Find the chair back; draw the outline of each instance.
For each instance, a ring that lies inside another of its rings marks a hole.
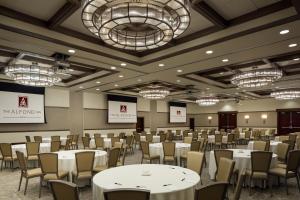
[[[111,140],[111,146],[114,147],[115,146],[115,142],[120,142],[120,138],[118,137],[112,137]]]
[[[215,143],[222,143],[223,134],[215,134]]]
[[[260,151],[265,151],[266,147],[266,142],[264,141],[254,141],[253,144],[253,150]]]
[[[9,143],[0,143],[0,147],[1,153],[4,159],[4,157],[12,157],[13,153],[12,155],[12,145]]]
[[[194,138],[187,136],[189,137],[184,137],[183,142],[184,143],[191,144],[191,143],[193,139]]]
[[[95,153],[94,151],[84,151],[86,152],[81,152],[75,153],[76,163],[77,171],[77,175],[80,172],[85,172],[89,171],[92,172],[93,170],[94,161]]]
[[[289,139],[287,139],[295,142],[296,142],[297,136],[296,134],[289,134]]]
[[[181,134],[181,130],[176,130],[175,134],[176,132],[176,136],[180,136]]]
[[[124,139],[126,134],[124,132],[120,132],[119,134],[119,138],[122,139]]]
[[[227,188],[228,186],[228,182],[217,182],[219,183],[214,183],[204,187],[195,191],[195,196],[194,200],[222,200],[226,199]]]
[[[140,142],[140,134],[136,133],[134,133],[134,138],[136,142]]]
[[[255,151],[251,152],[251,169],[252,173],[255,172],[263,172],[268,173],[268,171],[269,171],[272,158],[272,152],[260,151]]]
[[[208,140],[206,139],[204,139],[203,145],[201,149],[200,150],[201,152],[205,152],[208,144]]]
[[[60,141],[60,136],[51,136],[51,141]]]
[[[217,168],[218,168],[219,162],[221,157],[226,158],[232,160],[233,160],[233,152],[232,150],[220,149],[215,149],[214,151],[214,155]]]
[[[235,133],[233,134],[228,134],[227,139],[227,143],[232,143],[236,134]]]
[[[200,149],[200,143],[202,142],[198,141],[192,141],[190,149],[192,151],[198,151],[199,153]]]
[[[134,143],[133,142],[134,136],[130,135],[131,136],[127,136],[126,139],[126,144],[130,146]]]
[[[74,134],[73,139],[72,137],[72,142],[76,144],[78,143],[79,135],[80,134]]]
[[[241,193],[242,191],[242,187],[245,180],[246,175],[245,170],[246,169],[242,169],[240,173],[239,174],[238,181],[234,191],[233,200],[239,200],[240,198]]]
[[[278,160],[281,161],[286,162],[287,157],[289,149],[289,144],[285,143],[279,143],[277,146],[276,153],[278,157]]]
[[[51,141],[51,152],[56,152],[60,150],[61,142],[62,141]]]
[[[114,148],[110,150],[107,166],[109,168],[118,166],[117,165],[117,163],[119,158],[120,152],[120,148]]]
[[[27,172],[27,165],[25,157],[23,152],[17,151],[16,152],[17,158],[19,163],[19,167],[20,167],[22,173],[26,174]]]
[[[235,164],[235,161],[231,160],[227,158],[220,158],[216,176],[216,181],[222,181],[229,182],[231,178]]]
[[[201,139],[202,138],[207,140],[208,138],[208,134],[204,133],[202,133],[201,135]]]
[[[35,155],[34,156],[39,154],[40,144],[39,142],[29,142],[27,143],[26,144],[27,156],[31,156]]]
[[[113,138],[114,137],[114,133],[107,133],[107,138]]]
[[[95,144],[96,148],[104,148],[104,138],[100,137],[94,137],[95,141]]]
[[[201,175],[205,154],[200,152],[195,152],[191,151],[187,153],[187,168],[194,171],[200,175]]]
[[[70,139],[71,141],[72,142],[74,135],[70,134],[72,135],[67,135],[67,139]]]
[[[245,131],[245,139],[250,139],[251,135],[251,131]]]
[[[85,136],[86,137],[82,137],[82,140],[84,149],[87,148],[91,147],[90,146],[90,138]]]
[[[263,151],[269,151],[270,149],[270,140],[265,141],[266,143],[265,150]]]
[[[121,163],[124,167],[125,163],[126,153],[126,149],[125,147],[122,153],[124,153],[122,155],[122,159]]]
[[[42,137],[40,136],[34,136],[34,141],[37,142],[42,143]]]
[[[163,142],[162,145],[163,143],[163,148],[164,156],[175,156],[175,149],[176,143],[174,142]]]
[[[141,148],[143,155],[150,155],[149,148],[149,142],[145,141],[142,141],[140,142]]]
[[[150,131],[151,135],[156,135],[156,131]]]
[[[149,142],[153,142],[153,136],[154,135],[148,134],[146,136],[146,141]]]
[[[72,141],[70,138],[67,138],[65,148],[65,150],[70,150],[71,145]]]
[[[141,190],[123,189],[116,189],[112,190],[106,190],[104,193],[104,199],[107,200],[150,200],[150,191],[146,190]]]
[[[90,137],[90,134],[89,133],[85,133],[84,136],[85,137]]]
[[[57,174],[58,172],[58,154],[54,153],[40,153],[39,155],[38,153],[41,169],[44,175],[45,174]]]
[[[295,141],[291,140],[285,140],[281,142],[284,143],[289,144],[289,150],[294,150],[295,146]]]
[[[101,135],[100,133],[95,133],[94,136],[94,138],[98,138],[102,136]]]
[[[161,133],[160,136],[160,142],[165,142],[166,140],[166,134],[165,133]]]
[[[49,181],[50,185],[54,200],[79,200],[78,189],[76,184],[64,181],[58,180],[51,180]]]
[[[25,136],[26,140],[26,142],[31,142],[31,140],[30,136]]]
[[[300,150],[291,150],[293,151],[289,151],[287,161],[287,171],[290,171],[297,172],[298,169],[300,165]]]

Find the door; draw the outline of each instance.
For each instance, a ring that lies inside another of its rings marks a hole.
[[[136,130],[139,134],[140,132],[144,131],[144,118],[142,117],[137,117]]]
[[[237,112],[220,112],[218,113],[219,121],[218,119],[219,123],[219,130],[222,129],[224,129],[226,131],[234,129],[237,127]]]
[[[299,132],[300,130],[300,109],[289,109],[291,110],[285,109],[287,110],[277,110],[277,131],[279,135],[283,135],[295,132]]]
[[[195,119],[194,118],[190,118],[189,121],[189,125],[190,129],[194,131],[195,127]]]

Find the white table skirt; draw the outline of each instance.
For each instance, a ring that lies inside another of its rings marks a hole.
[[[16,155],[16,151],[18,151],[23,152],[26,157],[27,155],[26,144],[19,144],[17,145],[12,145],[12,149],[13,155]],[[49,143],[40,143],[40,151],[38,152],[42,153],[46,153],[50,152],[51,146],[51,144]]]
[[[233,151],[233,160],[235,160],[235,169],[241,170],[244,169],[251,169],[251,154],[252,150],[244,149],[228,149]],[[211,179],[215,179],[216,165],[214,154],[214,151],[210,151],[209,162],[209,175]],[[270,167],[271,168],[277,165],[277,154],[272,153],[274,154],[273,155]]]
[[[106,190],[115,189],[136,189],[138,188],[148,190],[151,192],[150,197],[151,200],[183,200],[194,199],[194,190],[200,188],[200,176],[196,173],[188,169],[179,167],[166,165],[146,164],[138,165],[130,165],[113,168],[103,171],[95,175],[93,179],[93,200],[104,200],[103,192]]]
[[[104,148],[111,148],[112,146],[111,142],[111,138],[104,138]],[[95,139],[93,139],[95,138],[91,139],[90,143],[90,147],[93,148],[97,147],[96,146],[95,143]],[[120,143],[121,141],[122,143],[126,141],[122,139],[120,139]]]
[[[281,143],[283,142],[274,141],[270,141],[270,151],[272,151],[274,153],[278,152],[277,151],[277,146],[280,142]],[[248,144],[247,149],[252,150],[253,150],[253,147],[254,141],[250,141]]]
[[[76,172],[76,162],[75,153],[86,151],[95,151],[94,166],[94,167],[97,165],[106,165],[107,159],[107,153],[106,151],[96,150],[70,150],[68,151],[62,151],[56,152],[58,155],[58,169],[61,170],[69,172],[69,181],[72,181],[72,172]]]
[[[42,138],[42,142],[45,143],[51,143],[51,137],[44,137],[46,138]],[[67,137],[60,137],[61,145],[65,145],[66,143]]]
[[[189,150],[190,152],[190,144],[182,143],[176,143],[175,157],[176,155],[177,157],[177,161],[179,165],[180,163],[180,156],[182,155],[186,155]],[[151,156],[158,155],[160,155],[161,163],[163,162],[163,157],[164,155],[162,143],[154,143],[149,145],[150,153]]]
[[[153,141],[151,142],[155,143],[159,143],[160,141],[160,136],[153,136]],[[141,141],[146,141],[146,136],[140,136]]]

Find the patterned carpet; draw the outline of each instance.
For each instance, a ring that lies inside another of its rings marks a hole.
[[[0,200],[8,199],[21,200],[29,200],[38,199],[39,182],[39,178],[30,179],[26,196],[23,195],[24,188],[25,184],[24,179],[21,189],[21,191],[17,191],[20,176],[20,172],[17,168],[13,171],[9,169],[5,169],[0,172]],[[300,194],[297,188],[297,184],[295,179],[288,180],[289,190],[290,194],[287,196],[285,192],[285,188],[282,180],[282,184],[280,187],[276,186],[273,186],[273,197],[270,196],[270,191],[267,189],[263,190],[259,188],[252,189],[252,194],[250,197],[248,189],[243,189],[241,199],[244,200],[265,200],[269,199],[276,200],[282,200],[286,199],[293,200],[300,200]],[[141,158],[141,153],[139,150],[135,150],[135,153],[132,155],[128,155],[126,159],[126,164],[135,164],[140,162]],[[88,200],[92,200],[92,191],[91,187],[86,187],[84,188],[80,188],[80,199]],[[42,195],[41,199],[46,200],[53,200],[51,193],[47,187],[42,187]],[[203,171],[201,178],[204,185],[205,185],[211,182],[208,176],[208,168],[206,167]],[[232,196],[233,190],[230,186],[229,191],[229,198]],[[245,148],[241,146],[240,148]]]

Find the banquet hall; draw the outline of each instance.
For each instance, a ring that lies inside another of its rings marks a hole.
[[[252,200],[300,200],[300,0],[47,0],[0,0],[0,199],[37,200]]]

